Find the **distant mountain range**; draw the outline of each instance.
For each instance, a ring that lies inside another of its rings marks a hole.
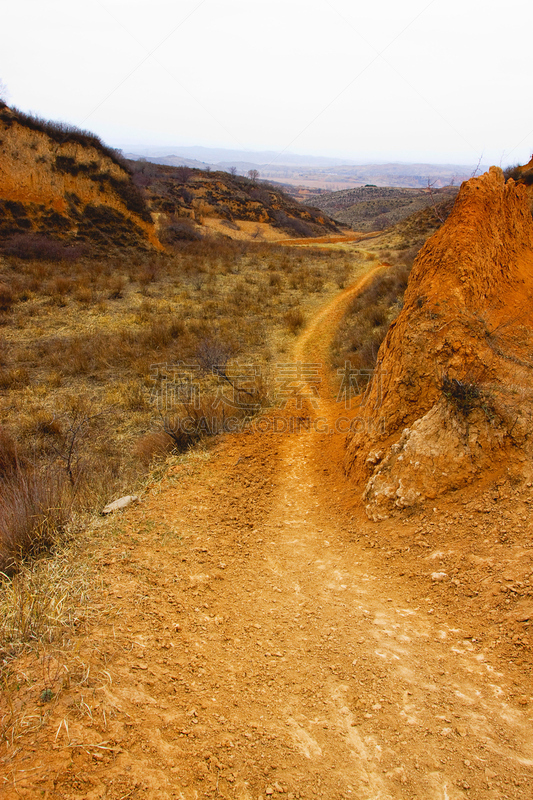
[[[474,165],[407,163],[372,164],[360,165],[348,160],[266,151],[233,150],[220,148],[170,146],[166,147],[155,146],[151,147],[136,147],[134,152],[125,152],[126,157],[134,160],[145,159],[152,162],[170,166],[187,166],[206,170],[210,169],[229,172],[232,168],[244,176],[250,169],[258,169],[261,179],[297,186],[334,191],[369,185],[383,187],[424,188],[429,184],[437,188],[449,185],[457,185],[471,177],[476,170]],[[485,172],[489,166],[483,165],[477,167],[478,172]]]
[[[179,146],[165,147],[155,146],[153,147],[136,147],[135,151],[142,157],[150,158],[169,157],[178,157],[212,165],[220,165],[224,163],[231,165],[236,165],[240,163],[251,164],[255,167],[259,166],[293,166],[321,168],[345,165],[353,165],[357,162],[335,158],[320,157],[273,151],[254,151],[204,147],[200,146]]]

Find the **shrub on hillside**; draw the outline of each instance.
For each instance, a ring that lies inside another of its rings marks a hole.
[[[518,163],[507,167],[504,171],[504,177],[506,181],[510,179],[517,181],[521,178],[521,167]]]
[[[25,260],[48,261],[58,262],[63,261],[77,261],[84,253],[84,249],[78,245],[70,245],[41,234],[23,233],[11,237],[2,247],[3,254]]]
[[[0,283],[0,312],[6,312],[10,311],[15,301],[15,297],[13,291],[11,287],[5,283]]]
[[[171,218],[164,228],[161,233],[161,241],[165,244],[172,246],[181,242],[190,242],[201,241],[203,237],[194,224],[187,219]]]
[[[274,213],[274,224],[278,227],[282,228],[288,232],[300,238],[306,238],[314,236],[314,232],[311,226],[303,220],[298,218],[292,217],[282,210],[276,210]]]
[[[288,329],[295,336],[303,326],[305,322],[305,315],[300,307],[295,307],[288,310],[285,315],[285,322]]]

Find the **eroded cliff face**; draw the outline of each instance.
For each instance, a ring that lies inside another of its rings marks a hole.
[[[52,137],[46,132],[46,122],[42,131],[28,123],[28,118],[0,103],[0,237],[4,239],[20,233],[48,233],[58,237],[93,241],[101,244],[146,245],[160,248],[151,217],[128,172],[119,162],[110,157],[105,147],[92,146],[90,135],[87,141],[73,141],[69,135]]]
[[[378,520],[398,510],[473,482],[494,471],[509,470],[516,475],[529,476],[533,443],[533,225],[527,187],[505,180],[501,169],[492,167],[490,172],[463,184],[450,217],[421,250],[412,271],[401,314],[390,329],[378,355],[379,379],[375,377],[362,411],[359,429],[347,442],[345,466],[364,498],[368,517]]]

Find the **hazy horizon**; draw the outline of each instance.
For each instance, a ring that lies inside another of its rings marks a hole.
[[[339,161],[339,166],[344,164],[352,166],[391,165],[404,165],[423,164],[439,166],[459,166],[467,168],[473,167],[475,163],[463,164],[453,162],[391,159],[384,158],[361,160],[357,161],[352,158],[341,159],[341,157],[322,153],[305,153],[293,151],[287,151],[278,156],[277,151],[271,148],[258,150],[250,148],[242,148],[241,152],[250,156],[268,154],[275,156],[274,164],[284,165],[283,158],[316,159],[333,160]],[[124,152],[134,153],[136,155],[144,155],[143,151],[157,151],[157,157],[171,156],[189,150],[224,151],[228,153],[239,152],[238,150],[215,145],[180,144],[166,145],[156,145],[147,142],[134,144],[124,143],[115,145]]]
[[[0,75],[9,89],[9,102],[18,108],[92,130],[113,147],[198,146],[338,158],[357,164],[382,163],[475,164],[528,162],[533,145],[533,118],[527,104],[529,67],[527,48],[516,47],[517,21],[525,27],[533,12],[512,0],[503,8],[494,1],[466,4],[457,0],[406,0],[401,4],[380,0],[372,6],[347,0],[272,0],[268,5],[247,0],[154,0],[149,10],[141,0],[99,0],[95,3],[58,1],[21,0],[4,6],[2,16],[3,44],[0,56]]]

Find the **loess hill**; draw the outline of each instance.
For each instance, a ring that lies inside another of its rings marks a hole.
[[[347,442],[346,468],[363,493],[368,515],[375,520],[465,486],[503,476],[517,483],[531,480],[533,397],[533,224],[528,187],[506,179],[500,169],[493,167],[490,172],[463,184],[453,210],[442,227],[424,244],[412,268],[400,316],[392,323],[378,354],[378,372],[361,413],[367,424]]]
[[[278,188],[224,172],[213,172],[127,160],[117,151],[106,146],[97,136],[61,123],[50,122],[12,109],[0,101],[0,241],[3,249],[28,258],[37,250],[46,256],[44,237],[69,247],[84,245],[86,251],[95,248],[102,252],[118,247],[157,250],[180,241],[192,241],[211,236],[245,240],[278,240],[321,236],[341,232],[345,226],[335,222],[321,210],[298,203]]]
[[[58,123],[48,122],[12,109],[0,102],[0,239],[4,242],[17,236],[19,249],[24,246],[24,237],[41,234],[73,244],[104,246],[132,246],[151,249],[160,247],[150,213],[143,195],[133,183],[129,166],[117,152],[105,146],[95,135]]]
[[[278,187],[221,171],[215,172],[136,161],[129,162],[134,172],[134,183],[145,191],[149,205],[158,220],[162,239],[168,242],[184,239],[193,239],[206,234],[217,234],[233,239],[247,239],[275,241],[291,238],[317,237],[342,233],[347,226],[335,221],[323,211],[296,201]]]

